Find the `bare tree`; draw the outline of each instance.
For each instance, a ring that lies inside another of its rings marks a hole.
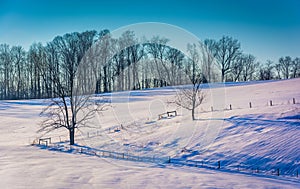
[[[300,76],[300,57],[299,59],[298,57],[294,59],[292,63],[292,78],[295,78]]]
[[[283,58],[282,56],[279,60],[279,64],[281,68],[282,72],[283,75],[285,79],[288,79],[290,74],[290,68],[292,65],[292,58],[290,56],[287,56]]]
[[[227,36],[223,36],[218,42],[208,41],[207,42],[208,47],[212,52],[212,53],[215,57],[216,58],[221,70],[221,78],[222,82],[224,82],[226,78],[225,76],[230,72],[231,66],[231,65],[239,55],[241,52],[240,48],[240,44],[237,40]]]
[[[239,81],[241,77],[241,73],[243,72],[243,67],[245,63],[243,62],[245,62],[245,58],[241,55],[237,57],[233,62],[231,66],[231,71],[232,81]]]
[[[171,75],[170,77],[170,72],[166,64],[165,63],[167,58],[166,54],[168,49],[167,43],[169,42],[169,39],[162,37],[162,38],[158,36],[154,36],[148,43],[147,45],[147,49],[148,53],[152,56],[150,57],[153,58],[155,70],[158,80],[157,84],[154,84],[156,88],[157,87],[162,87],[166,85],[165,81],[170,81]]]
[[[202,90],[201,89],[201,85],[203,82],[204,78],[205,78],[201,72],[201,66],[200,64],[202,56],[199,50],[199,46],[196,46],[196,44],[188,44],[187,48],[188,54],[189,52],[189,57],[185,66],[186,73],[190,80],[192,84],[192,88],[186,87],[188,88],[180,88],[176,95],[174,103],[179,106],[186,109],[191,111],[192,116],[192,120],[195,120],[195,109],[202,104],[203,100],[204,100],[205,96]]]
[[[243,54],[242,57],[244,59],[243,64],[242,75],[243,81],[248,81],[253,79],[253,76],[255,72],[257,67],[258,67],[258,63],[255,61],[255,57],[253,55],[249,54]]]
[[[111,80],[112,76],[108,74],[111,73],[110,68],[111,70],[111,65],[109,61],[112,55],[111,54],[115,51],[114,46],[115,40],[113,39],[112,38],[109,30],[106,29],[99,32],[99,38],[95,44],[93,44],[93,48],[92,48],[85,54],[89,54],[89,58],[90,58],[89,62],[93,69],[92,72],[97,79],[95,93],[99,94],[100,93],[104,91],[105,92],[109,91],[109,86],[112,82]]]
[[[10,53],[10,49],[9,45],[5,44],[1,44],[0,47],[0,71],[2,72],[1,85],[1,93],[2,99],[7,99],[11,98],[11,91],[12,87],[11,87],[12,73],[12,67],[13,69],[12,62],[12,58]]]
[[[203,72],[206,76],[206,82],[210,83],[211,82],[215,82],[217,79],[217,75],[214,63],[215,61],[215,57],[213,53],[213,49],[214,49],[216,44],[215,40],[207,39],[205,41],[204,39],[204,44],[200,43],[200,46],[203,46],[202,51],[203,49],[202,55],[203,53],[203,58],[205,59],[203,62],[202,70]]]
[[[267,60],[266,64],[263,66],[264,65],[260,65],[259,72],[259,80],[268,80],[273,79],[273,74],[274,76],[273,72],[274,66],[272,61],[271,60]]]
[[[140,70],[138,62],[140,62],[144,56],[144,46],[140,44],[137,44],[130,47],[129,47],[131,54],[130,58],[131,56],[132,72],[132,77],[133,88],[134,90],[139,89],[141,89],[141,84],[139,74]]]
[[[41,92],[42,86],[42,82],[41,73],[39,69],[39,66],[45,62],[44,59],[45,53],[43,47],[41,43],[35,43],[30,46],[28,56],[30,77],[30,90],[31,92],[30,97],[33,98],[41,98],[42,96],[42,90]]]
[[[167,68],[168,76],[169,76],[168,81],[170,84],[172,86],[180,84],[182,84],[183,80],[183,64],[184,54],[180,51],[178,49],[172,48],[168,48],[167,53],[166,51],[167,61],[169,62],[165,62],[165,68]],[[170,64],[167,64],[168,63]]]
[[[120,91],[121,90],[125,90],[125,76],[124,69],[126,68],[125,51],[125,49],[124,51],[126,45],[123,41],[123,36],[118,39],[113,39],[114,41],[114,51],[115,51],[111,61],[112,61],[113,72],[113,76],[116,77],[116,85],[114,90]]]
[[[281,75],[282,67],[280,64],[281,63],[276,63],[278,64],[274,64],[276,65],[274,66],[276,70],[277,74],[277,79],[281,79]]]
[[[137,61],[136,60],[132,58],[133,48],[137,42],[137,40],[133,31],[128,31],[125,31],[119,39],[119,48],[117,53],[118,55],[120,51],[120,64],[122,69],[120,70],[124,71],[126,66],[127,70],[127,77],[125,73],[119,73],[121,74],[123,79],[126,78],[127,83],[124,84],[125,89],[129,90],[132,88],[131,83],[132,85],[132,80],[136,78],[134,78],[135,76],[134,71],[133,69],[131,73],[132,64],[136,64]]]
[[[47,118],[43,121],[39,132],[50,132],[57,129],[64,128],[69,131],[70,145],[75,144],[75,130],[88,125],[88,121],[93,118],[96,113],[105,109],[105,105],[104,101],[100,100],[93,95],[96,88],[96,79],[92,71],[93,67],[89,65],[89,61],[80,62],[85,59],[84,55],[91,46],[96,35],[96,31],[87,31],[89,32],[65,34],[63,37],[59,36],[54,39],[52,43],[54,44],[58,51],[59,55],[59,70],[52,62],[44,61],[39,61],[39,70],[42,74],[43,80],[51,80],[51,86],[49,81],[47,87],[53,87],[56,89],[55,94],[56,98],[52,98],[50,104],[40,113]],[[80,72],[78,72],[79,63],[81,66]],[[88,88],[85,86],[87,85],[91,86]]]
[[[11,49],[11,53],[13,65],[10,65],[14,67],[13,70],[13,76],[14,84],[13,82],[14,88],[14,92],[12,96],[16,99],[22,98],[21,96],[25,95],[24,94],[24,83],[25,85],[24,77],[22,80],[22,72],[24,69],[25,56],[25,52],[21,46],[13,46]]]

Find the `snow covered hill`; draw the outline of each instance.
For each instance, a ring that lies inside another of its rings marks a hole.
[[[72,152],[64,153],[29,145],[42,135],[36,133],[40,120],[39,113],[46,103],[42,100],[0,101],[0,108],[1,124],[0,131],[0,184],[5,188],[120,188],[226,188],[296,188],[300,186],[300,177],[295,176],[300,169],[300,79],[277,81],[217,84],[207,85],[203,87],[206,97],[205,102],[198,108],[195,121],[191,120],[190,112],[175,106],[169,102],[173,100],[177,89],[172,87],[139,91],[129,91],[104,95],[111,101],[111,108],[91,122],[97,128],[89,129],[83,129],[77,132],[77,144],[97,150],[102,150],[130,154],[135,156],[159,158],[171,158],[173,164],[130,161],[119,160],[111,158],[101,158]],[[44,136],[50,136],[53,142],[64,141],[67,137],[67,131],[60,130]],[[158,114],[176,110],[178,115],[158,119]],[[195,167],[185,166],[195,163],[208,165]],[[219,161],[222,169],[216,170]]]

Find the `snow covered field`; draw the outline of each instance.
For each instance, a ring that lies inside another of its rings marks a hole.
[[[101,158],[91,155],[82,154],[73,152],[67,153],[30,145],[34,140],[42,136],[36,132],[39,128],[38,123],[43,119],[38,116],[46,102],[42,100],[0,101],[0,180],[1,188],[300,188],[300,176],[296,177],[297,171],[300,171],[300,79],[279,81],[240,83],[229,83],[224,86],[220,85],[206,86],[204,90],[207,97],[203,105],[199,107],[196,116],[198,120],[192,122],[190,113],[166,102],[173,100],[177,89],[171,87],[160,89],[114,93],[105,95],[112,101],[112,107],[92,122],[97,127],[93,129],[83,129],[77,133],[77,144],[99,150],[106,150],[138,156],[151,157],[171,158],[174,163],[128,161],[111,158]],[[55,142],[67,139],[67,130],[61,130],[47,135]],[[185,166],[177,162],[203,162],[213,168]],[[178,116],[165,118],[158,120],[158,114],[177,110]],[[217,170],[217,161],[221,161],[221,169]],[[276,175],[279,168],[280,176]],[[296,104],[292,104],[295,97]],[[273,106],[269,106],[271,99]]]

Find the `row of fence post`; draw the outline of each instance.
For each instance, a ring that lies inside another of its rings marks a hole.
[[[268,104],[271,106],[273,106],[274,105],[272,100],[270,100]],[[293,104],[296,104],[296,100],[294,97],[292,100]],[[254,107],[252,106],[252,102],[249,102],[249,108],[250,108]],[[232,104],[229,104],[229,110],[230,110],[234,109],[232,108]],[[214,110],[213,106],[211,106],[211,112],[215,111]]]
[[[257,169],[252,168],[251,171],[252,169],[252,173],[258,173],[262,172],[263,174],[263,169],[259,169],[259,167],[255,168]],[[278,169],[275,169],[275,175],[279,176],[281,175],[280,168],[276,168]],[[221,169],[221,161],[218,161],[217,163],[217,167],[215,168],[220,169]],[[169,157],[167,162],[169,163],[172,163],[172,160],[170,156]],[[199,166],[198,162],[194,162],[194,166],[197,167]],[[297,179],[299,176],[299,172],[297,169],[296,174]],[[238,164],[237,169],[239,171],[241,171],[240,167]],[[203,161],[201,161],[201,164],[203,168],[204,166]],[[191,164],[187,164],[185,165],[190,165],[191,167]],[[183,165],[186,163],[182,163]],[[212,166],[211,168],[213,168]]]

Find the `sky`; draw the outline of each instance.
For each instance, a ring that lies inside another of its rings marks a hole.
[[[113,0],[100,1],[92,0],[0,0],[0,44],[6,43],[10,45],[22,45],[27,51],[30,45],[36,42],[41,42],[45,44],[50,41],[56,36],[71,32],[80,32],[88,30],[99,30],[108,29],[112,31],[130,24],[145,22],[160,22],[174,25],[190,32],[195,35],[201,40],[209,38],[218,40],[223,36],[230,36],[238,40],[241,44],[243,52],[253,54],[259,62],[264,62],[269,59],[275,62],[282,56],[300,57],[300,0],[205,0],[153,0],[149,1],[139,0],[125,0],[121,1]]]

